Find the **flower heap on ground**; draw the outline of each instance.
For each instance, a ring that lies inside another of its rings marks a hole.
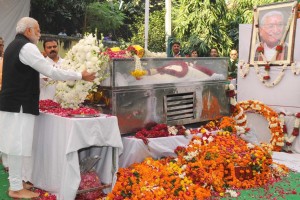
[[[131,165],[129,168],[123,168],[119,169],[117,181],[112,192],[108,194],[107,198],[111,200],[124,199],[184,199],[188,200],[201,199],[205,199],[214,196],[225,196],[227,193],[233,197],[237,197],[239,193],[235,190],[265,186],[275,181],[277,176],[282,176],[287,174],[288,169],[283,166],[272,164],[272,157],[265,149],[246,142],[231,132],[221,130],[215,135],[207,133],[203,133],[202,137],[194,136],[187,147],[177,147],[174,152],[179,156],[175,159],[170,157],[158,160],[147,158],[141,163]],[[223,124],[223,127],[234,127],[233,121],[228,118]]]
[[[228,87],[227,85],[227,94],[230,98],[230,102],[232,107],[233,114],[232,115],[235,120],[236,120],[237,126],[238,134],[242,133],[246,133],[247,129],[247,118],[245,113],[250,111],[262,115],[268,122],[270,131],[272,136],[271,139],[270,143],[272,146],[273,151],[280,151],[284,145],[284,135],[278,113],[266,105],[261,102],[252,100],[244,101],[237,103],[235,95],[236,94],[234,85],[230,83]]]
[[[88,82],[83,80],[71,81],[59,81],[56,87],[56,93],[55,97],[56,101],[60,103],[64,108],[78,108],[80,103],[84,101],[89,92],[96,90],[101,81],[108,77],[107,71],[109,58],[106,54],[100,53],[103,46],[102,41],[97,40],[97,38],[91,34],[87,35],[76,44],[72,48],[66,55],[62,64],[61,67],[63,69],[81,72],[86,68],[89,73],[96,72],[96,79],[92,82]]]
[[[267,87],[273,87],[279,83],[284,75],[284,71],[287,69],[288,65],[289,64],[285,61],[280,61],[276,60],[278,55],[283,51],[285,40],[291,25],[295,20],[295,12],[297,12],[296,5],[297,7],[297,2],[294,2],[294,3],[291,10],[291,14],[287,21],[285,28],[279,43],[276,47],[276,52],[273,57],[269,60],[268,61],[266,57],[264,54],[264,48],[261,42],[260,43],[259,28],[259,18],[258,13],[256,8],[254,8],[254,35],[257,39],[260,44],[258,45],[256,49],[256,53],[261,57],[264,64],[264,74],[262,74],[259,65],[255,60],[253,64],[257,76],[262,83]],[[250,63],[246,63],[246,62],[241,60],[239,63],[239,68],[240,68],[239,72],[241,76],[241,77],[245,78],[249,72],[250,68]],[[274,65],[283,66],[278,75],[273,81],[274,82],[270,82],[271,79],[270,74],[271,65]],[[291,65],[291,69],[293,73],[293,74],[297,75],[300,73],[300,69],[296,69],[296,63],[288,63]]]
[[[147,145],[149,142],[148,138],[167,137],[169,136],[182,135],[186,136],[191,134],[192,133],[190,129],[186,129],[185,127],[181,125],[169,126],[165,124],[157,124],[152,127],[148,129],[144,128],[136,133],[135,136],[137,138],[142,139],[145,144]]]

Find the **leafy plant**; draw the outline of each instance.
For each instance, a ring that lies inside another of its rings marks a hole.
[[[164,18],[165,12],[163,11],[155,11],[150,13],[149,22],[148,45],[148,49],[151,51],[157,52],[161,52],[165,51],[165,42],[164,27],[165,21],[164,23]],[[132,31],[133,35],[131,39],[131,43],[136,44],[140,44],[138,45],[144,46],[145,38],[145,32],[144,21],[144,17],[137,17],[137,22],[130,27],[131,32]]]
[[[87,6],[86,15],[87,21],[86,23],[87,31],[90,32],[96,29],[101,31],[102,32],[108,32],[115,29],[119,28],[122,25],[125,18],[125,15],[118,9],[119,5],[115,3],[111,2],[105,2],[107,1],[103,2],[96,2],[92,3]]]

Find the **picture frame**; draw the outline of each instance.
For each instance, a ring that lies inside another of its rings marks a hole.
[[[251,40],[249,60],[249,65],[279,65],[290,64],[293,62],[294,52],[294,46],[297,17],[297,1],[286,1],[288,2],[283,2],[265,5],[254,8],[253,16],[253,20]]]

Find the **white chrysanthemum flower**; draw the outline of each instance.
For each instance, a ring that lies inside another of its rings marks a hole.
[[[97,38],[90,34],[81,39],[76,45],[75,44],[72,48],[66,55],[64,60],[61,66],[62,69],[74,71],[81,72],[85,69],[89,72],[96,72],[96,77],[93,83],[81,80],[75,81],[59,81],[56,88],[56,95],[55,97],[58,102],[61,103],[62,107],[77,108],[79,104],[83,102],[90,91],[94,90],[99,85],[101,81],[108,77],[107,70],[108,66],[109,58],[108,56],[99,54],[100,50],[103,46],[101,42],[98,44]]]

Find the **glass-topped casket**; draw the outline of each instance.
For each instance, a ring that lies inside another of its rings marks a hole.
[[[115,59],[111,61],[109,69],[109,77],[103,81],[99,87],[97,92],[90,97],[90,101],[95,106],[101,107],[104,113],[117,116],[121,133],[132,133],[152,123],[166,123],[170,125],[189,124],[204,121],[216,119],[229,114],[229,99],[226,95],[225,86],[228,83],[227,78],[228,58],[202,58],[141,58],[141,67],[146,70],[147,74],[139,78],[132,76],[131,73],[134,69],[136,64],[134,59]]]

